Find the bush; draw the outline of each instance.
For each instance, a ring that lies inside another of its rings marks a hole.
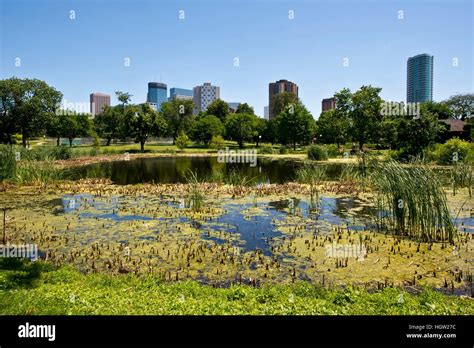
[[[280,145],[279,152],[281,154],[287,154],[289,150],[288,149],[287,147],[282,145],[281,147]]]
[[[308,153],[307,151],[308,157],[309,159],[319,161],[326,160],[328,159],[328,155],[326,150],[324,147],[317,145],[313,145],[308,148]]]
[[[13,179],[15,176],[17,165],[17,163],[15,155],[16,151],[13,146],[5,145],[0,145],[0,181],[7,179]]]
[[[327,153],[327,154],[329,158],[333,158],[339,156],[339,150],[336,144],[330,144],[325,146]]]
[[[225,147],[225,141],[222,136],[218,135],[213,135],[209,143],[209,148],[214,149],[221,149]]]
[[[270,146],[263,146],[259,148],[258,151],[261,154],[273,154],[274,152],[272,147]]]
[[[182,150],[188,146],[189,142],[189,137],[183,132],[176,138],[175,142],[176,146],[181,150]]]
[[[457,138],[452,138],[437,148],[434,156],[439,164],[453,164],[453,162],[464,162],[468,161],[468,154],[473,151],[472,146],[469,142],[464,141]]]

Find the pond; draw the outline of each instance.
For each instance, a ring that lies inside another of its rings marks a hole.
[[[231,173],[237,171],[248,178],[254,179],[256,183],[272,183],[279,184],[294,180],[296,171],[303,163],[293,160],[273,160],[266,158],[258,158],[256,166],[251,166],[247,163],[219,163],[217,157],[208,157],[165,157],[141,158],[125,161],[102,162],[74,168],[70,170],[68,177],[75,180],[83,178],[109,178],[114,184],[123,185],[145,183],[165,184],[186,182],[186,175],[190,170],[198,174],[198,178],[208,179],[220,172],[225,179]],[[326,173],[329,179],[339,177],[343,164],[328,164]]]

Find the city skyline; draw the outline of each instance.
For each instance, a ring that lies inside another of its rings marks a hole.
[[[321,110],[321,100],[346,87],[354,91],[364,84],[382,87],[382,99],[403,102],[406,98],[406,62],[409,57],[426,52],[436,57],[433,101],[441,101],[457,93],[466,93],[473,90],[472,33],[469,22],[473,4],[468,1],[452,1],[411,3],[407,1],[380,4],[369,1],[359,1],[355,3],[291,1],[241,1],[225,5],[212,1],[203,1],[198,4],[186,0],[182,3],[139,1],[140,6],[133,6],[123,1],[116,1],[113,6],[95,1],[50,2],[41,5],[31,1],[3,0],[0,5],[1,33],[1,78],[16,77],[40,78],[64,93],[64,100],[78,103],[87,102],[92,91],[99,91],[112,95],[112,104],[117,104],[114,91],[119,90],[131,93],[133,104],[146,101],[146,83],[158,76],[164,84],[189,89],[206,81],[221,87],[221,99],[228,101],[237,100],[251,104],[258,116],[263,116],[264,107],[268,105],[268,83],[282,79],[293,81],[300,87],[300,98],[317,120]],[[157,35],[157,45],[150,45],[139,38],[141,34],[149,31],[150,36],[169,26],[176,27],[172,35]],[[246,18],[245,25],[235,25],[233,18]],[[148,25],[150,17],[156,14],[153,28]],[[101,35],[91,37],[90,33],[96,31]],[[31,42],[26,47],[20,42]],[[336,13],[328,17],[323,13]],[[122,22],[129,18],[126,26]],[[130,65],[125,66],[128,57]]]

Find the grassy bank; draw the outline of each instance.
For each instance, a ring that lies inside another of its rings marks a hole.
[[[0,314],[56,315],[61,314],[114,314],[202,315],[251,314],[257,315],[272,314],[309,314],[313,315],[366,314],[396,315],[401,314],[437,315],[454,314],[474,314],[474,301],[469,298],[444,295],[435,291],[426,289],[416,295],[410,294],[400,289],[389,288],[373,293],[369,293],[362,289],[349,288],[336,290],[331,290],[301,282],[293,285],[270,286],[259,288],[241,285],[224,288],[214,288],[191,281],[166,283],[155,278],[130,275],[111,276],[100,274],[82,274],[69,267],[65,266],[55,269],[48,264],[41,262],[32,263],[19,261],[15,259],[2,259],[0,265]]]

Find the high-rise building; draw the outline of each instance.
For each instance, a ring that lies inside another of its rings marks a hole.
[[[91,93],[90,96],[90,111],[93,116],[98,114],[101,113],[106,106],[110,106],[110,95],[105,94],[101,93]]]
[[[159,110],[161,106],[162,103],[167,101],[167,85],[163,83],[153,82],[149,82],[148,84],[147,103],[152,106],[157,110]]]
[[[433,97],[433,72],[434,58],[432,55],[424,53],[409,58],[407,62],[407,102],[411,103],[432,101]]]
[[[336,107],[336,101],[334,97],[330,97],[332,98],[326,98],[322,100],[322,112],[323,112],[337,108]]]
[[[193,99],[193,90],[174,87],[170,89],[170,95],[169,100],[176,99]]]
[[[201,111],[206,111],[208,106],[215,100],[220,98],[220,87],[216,86],[212,86],[211,83],[205,83],[201,86],[197,86],[193,88],[194,113],[195,115]]]
[[[297,84],[287,80],[280,80],[273,83],[269,83],[269,119],[273,119],[272,118],[277,115],[274,115],[273,106],[273,99],[272,97],[276,95],[281,93],[286,92],[292,93],[298,96],[298,88]]]

